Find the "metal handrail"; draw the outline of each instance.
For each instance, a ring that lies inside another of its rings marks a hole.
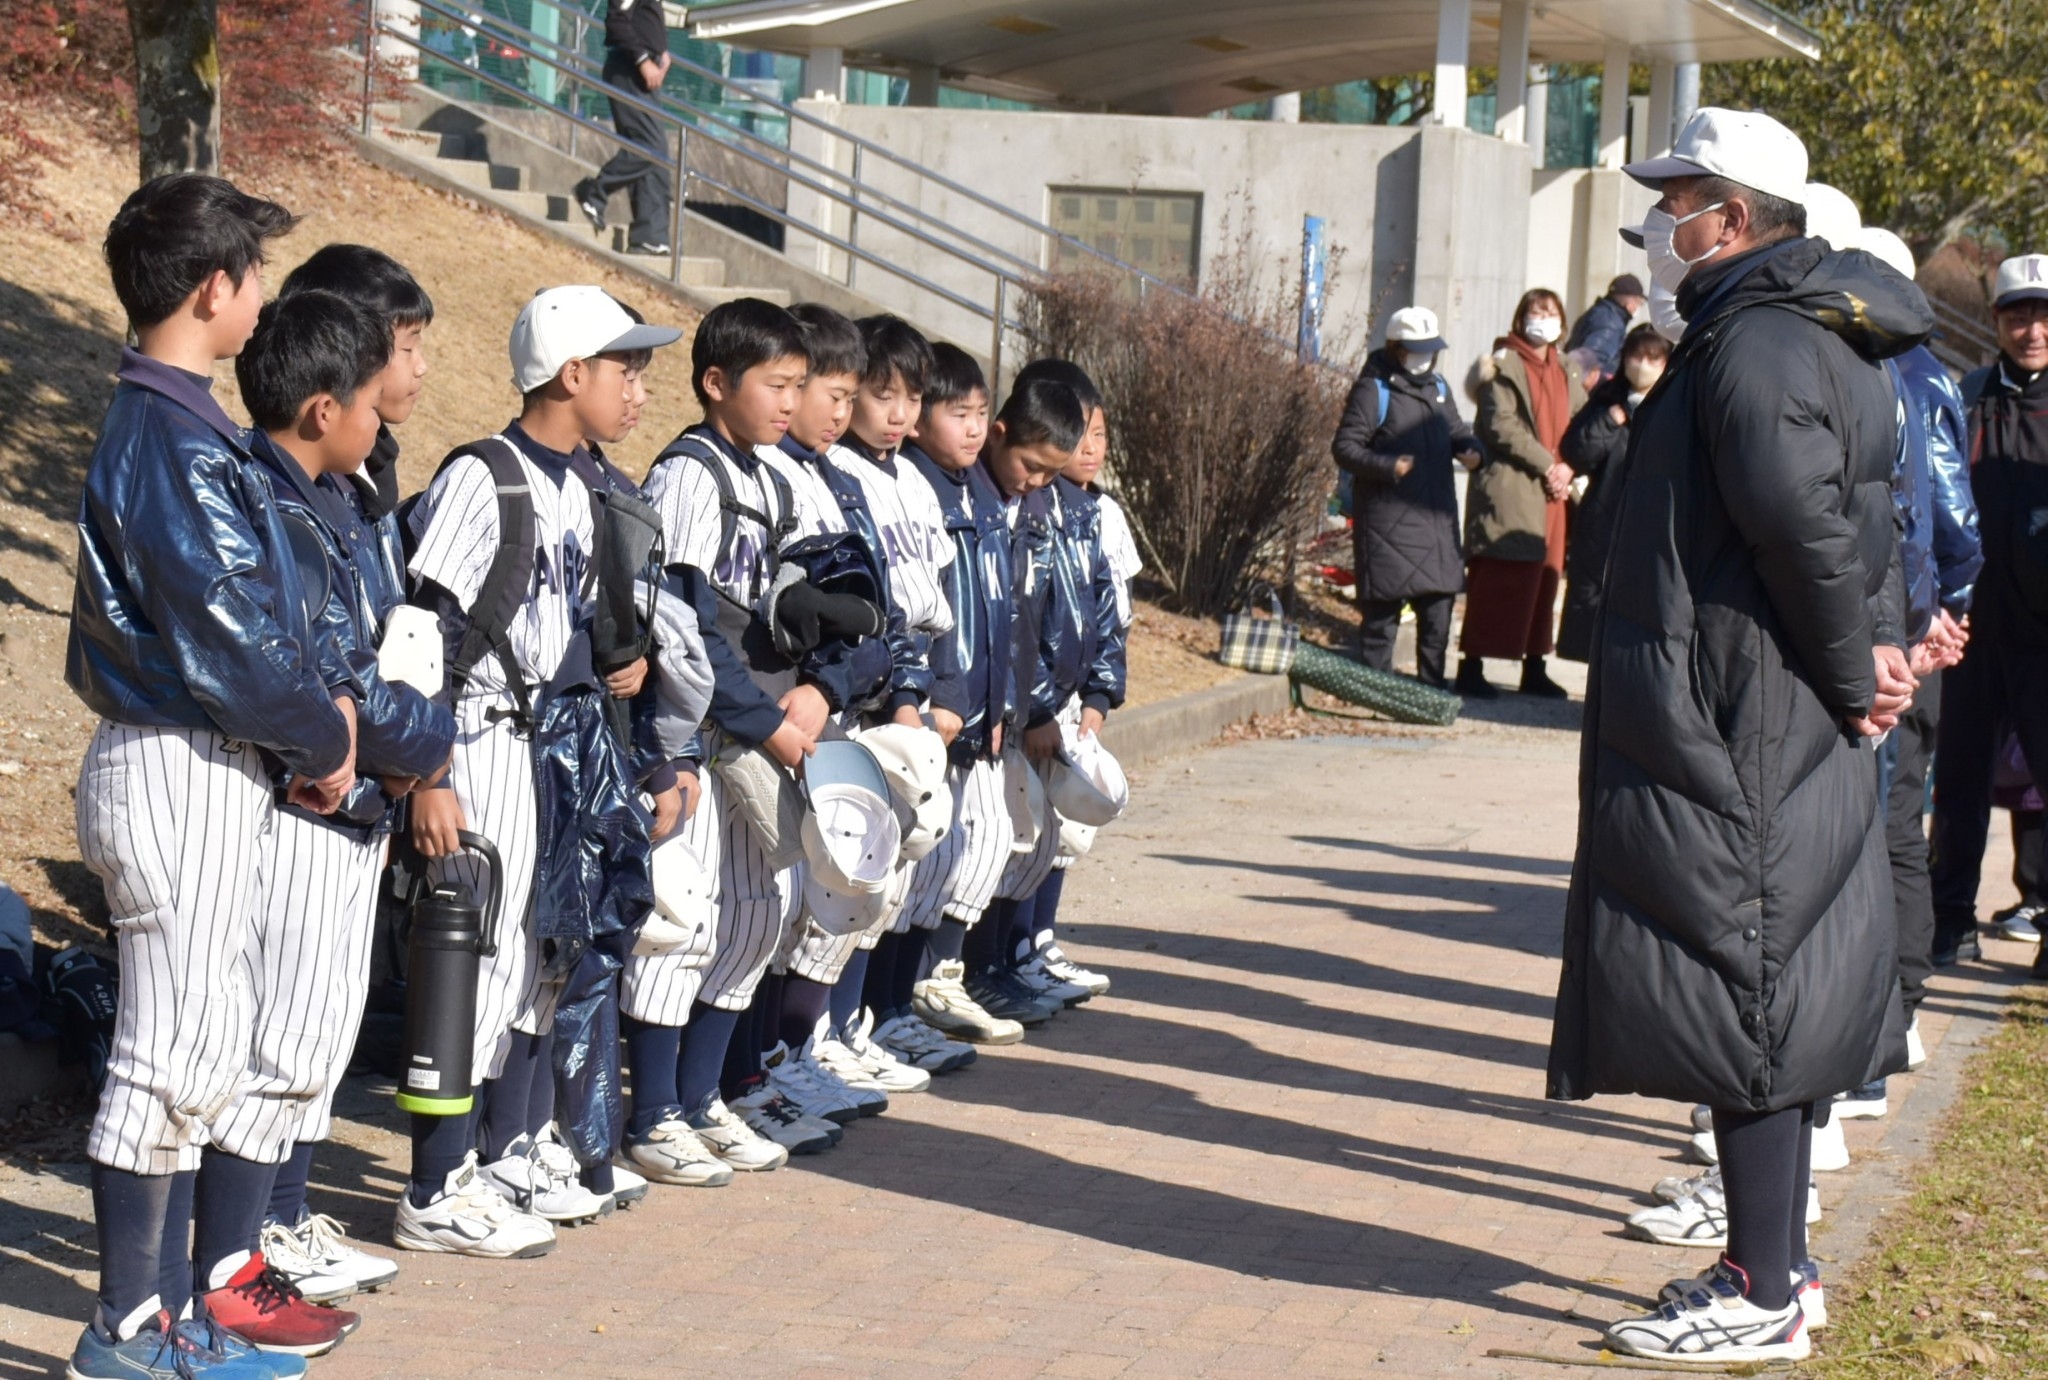
[[[1078,237],[1073,236],[963,184],[946,177],[882,145],[778,99],[765,96],[731,77],[671,53],[672,66],[747,97],[748,101],[771,108],[787,118],[821,130],[852,145],[860,153],[872,154],[953,194],[967,199],[1056,244],[1064,245],[1138,279],[1147,288],[1185,293],[1185,289],[1124,261]],[[589,21],[593,17],[576,5],[559,0],[533,0],[558,12]],[[876,197],[888,195],[859,182],[857,174],[847,179]],[[674,101],[690,109],[701,109],[688,101]]]
[[[852,188],[844,202],[858,215],[866,203],[858,199],[863,195],[953,236],[986,255],[1008,260],[1029,275],[1041,272],[1040,266],[1026,257],[967,232],[919,206],[862,183],[828,163],[787,148],[713,110],[687,101],[677,101],[655,93],[626,92],[642,103],[652,102],[665,107],[680,106],[689,116],[670,115],[701,127],[706,122],[731,132],[739,139],[761,145],[774,151],[767,159],[756,156],[751,150],[734,148],[754,161],[782,171],[781,159],[798,164]],[[588,59],[566,45],[503,18],[486,14],[473,26],[521,44],[545,46],[571,56],[566,60],[585,64],[584,73],[589,72]],[[618,90],[602,82],[601,77],[596,80],[608,96]],[[535,3],[552,4],[552,0],[535,0]],[[573,16],[579,13],[572,8],[565,11]]]
[[[676,177],[670,209],[671,282],[680,283],[682,251],[682,207],[690,178],[716,188],[767,217],[884,270],[993,324],[991,372],[1000,373],[1004,331],[1022,324],[1008,320],[1005,305],[1009,286],[1023,278],[980,260],[920,230],[887,217],[877,217],[892,228],[994,276],[994,306],[986,306],[791,215],[709,175],[690,170],[687,161],[689,123],[673,113],[630,92],[608,91],[677,130],[678,140],[674,163]],[[477,68],[466,71],[470,77],[606,139],[616,146],[644,155],[651,151],[620,136],[611,128],[546,101],[513,82]],[[435,60],[445,62],[447,57],[401,29],[381,22],[374,1],[367,8],[362,124],[366,137],[372,130],[372,82],[377,38],[387,36]],[[468,13],[436,0],[416,0],[420,10],[468,27],[475,27]],[[803,176],[780,169],[795,182],[841,204],[851,204],[845,195]],[[564,74],[575,75],[567,66],[536,51],[524,55]],[[749,149],[735,148],[735,152],[774,168],[775,162]]]

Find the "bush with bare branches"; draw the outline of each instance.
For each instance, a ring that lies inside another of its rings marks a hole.
[[[1110,276],[1088,273],[1053,278],[1031,289],[1025,310],[1027,340],[1037,353],[1071,358],[1091,375],[1107,401],[1110,443],[1103,481],[1125,507],[1151,573],[1167,587],[1166,603],[1178,612],[1213,617],[1230,608],[1254,566],[1281,573],[1298,538],[1313,528],[1331,485],[1330,442],[1350,381],[1325,367],[1300,363],[1293,348],[1296,303],[1290,294],[1263,288],[1248,243],[1194,295],[1156,289],[1134,298]]]

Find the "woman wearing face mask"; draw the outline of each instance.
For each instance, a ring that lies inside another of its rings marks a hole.
[[[1331,448],[1339,467],[1352,477],[1355,569],[1361,622],[1361,660],[1377,669],[1390,671],[1403,605],[1414,607],[1417,629],[1417,677],[1442,689],[1455,596],[1464,586],[1464,561],[1459,542],[1454,465],[1478,466],[1479,447],[1435,364],[1445,346],[1433,311],[1411,306],[1393,314],[1385,345],[1368,359],[1352,391]]]
[[[1564,570],[1568,491],[1575,473],[1558,451],[1568,425],[1586,399],[1578,365],[1557,350],[1566,326],[1562,304],[1555,292],[1535,288],[1521,297],[1510,333],[1483,364],[1476,429],[1487,457],[1472,479],[1466,504],[1467,602],[1461,644],[1463,658],[1454,687],[1462,694],[1491,699],[1499,692],[1483,677],[1483,658],[1520,659],[1522,694],[1564,699],[1566,692],[1548,677],[1545,660],[1552,650],[1556,595]]]
[[[1623,342],[1617,374],[1599,383],[1570,425],[1560,447],[1562,457],[1586,483],[1572,513],[1565,606],[1557,639],[1557,654],[1565,659],[1588,662],[1613,530],[1619,511],[1631,422],[1639,404],[1661,378],[1671,354],[1671,344],[1651,325],[1635,326]]]

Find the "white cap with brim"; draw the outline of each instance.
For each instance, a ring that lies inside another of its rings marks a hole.
[[[951,827],[953,796],[946,779],[947,751],[944,741],[934,729],[887,722],[855,733],[855,739],[872,753],[888,779],[902,826],[901,856],[913,862],[930,854]]]
[[[1654,188],[1669,180],[1714,175],[1799,205],[1808,179],[1808,153],[1802,141],[1786,126],[1766,114],[1708,107],[1698,110],[1682,129],[1669,155],[1625,165],[1623,171],[1638,182]]]
[[[809,805],[800,827],[803,851],[812,871],[824,885],[838,892],[873,894],[886,887],[900,850],[900,828],[887,778],[871,751],[849,740],[819,742],[804,763],[804,791]]]
[[[515,321],[509,342],[515,386],[523,395],[548,384],[569,362],[608,353],[624,353],[662,347],[680,340],[682,332],[675,328],[634,322],[618,301],[597,286],[575,285],[545,289],[528,302]]]
[[[1096,735],[1081,736],[1073,726],[1062,725],[1062,750],[1052,761],[1047,772],[1046,789],[1049,800],[1061,816],[1089,826],[1100,828],[1118,819],[1129,804],[1128,782],[1120,765]]]
[[[651,856],[651,878],[655,903],[636,940],[636,955],[692,955],[708,962],[716,946],[716,929],[719,893],[716,860],[704,857],[692,844],[693,835],[705,832],[681,829],[654,849]]]
[[[1046,826],[1047,806],[1043,782],[1034,766],[1022,750],[1013,746],[1005,746],[1002,756],[1005,796],[1012,829],[1011,849],[1014,854],[1029,853],[1037,846],[1042,830]]]
[[[867,931],[877,925],[887,912],[892,892],[889,886],[874,892],[843,892],[826,885],[812,869],[805,869],[803,885],[803,907],[810,922],[826,935],[841,936]]]
[[[1994,308],[2001,308],[2016,302],[2031,300],[2048,300],[2048,254],[2027,254],[2007,258],[2001,262],[1997,273],[1993,302]]]
[[[1859,234],[1855,247],[1882,261],[1910,280],[1917,277],[1917,265],[1910,247],[1897,234],[1883,227],[1865,226]]]
[[[1435,354],[1447,350],[1448,346],[1441,334],[1439,322],[1435,313],[1424,307],[1412,306],[1396,311],[1390,320],[1386,338],[1387,342],[1416,354]]]
[[[1835,250],[1842,251],[1857,248],[1863,227],[1860,210],[1849,196],[1833,186],[1817,182],[1808,184],[1803,193],[1803,204],[1806,210],[1806,232],[1808,236],[1824,240]]]

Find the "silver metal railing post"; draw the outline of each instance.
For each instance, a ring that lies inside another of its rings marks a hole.
[[[853,160],[848,190],[851,198],[847,238],[850,244],[858,245],[859,206],[862,183],[862,158],[864,150],[856,143],[853,152]],[[858,259],[849,255],[846,282],[849,289],[854,287]]]
[[[687,158],[689,131],[687,126],[678,124],[676,154],[670,213],[671,283],[680,284],[683,249],[683,217],[687,183]]]
[[[362,101],[361,110],[361,132],[366,138],[372,134],[372,109],[377,37],[377,16],[379,0],[365,0],[366,24],[364,33]]]

